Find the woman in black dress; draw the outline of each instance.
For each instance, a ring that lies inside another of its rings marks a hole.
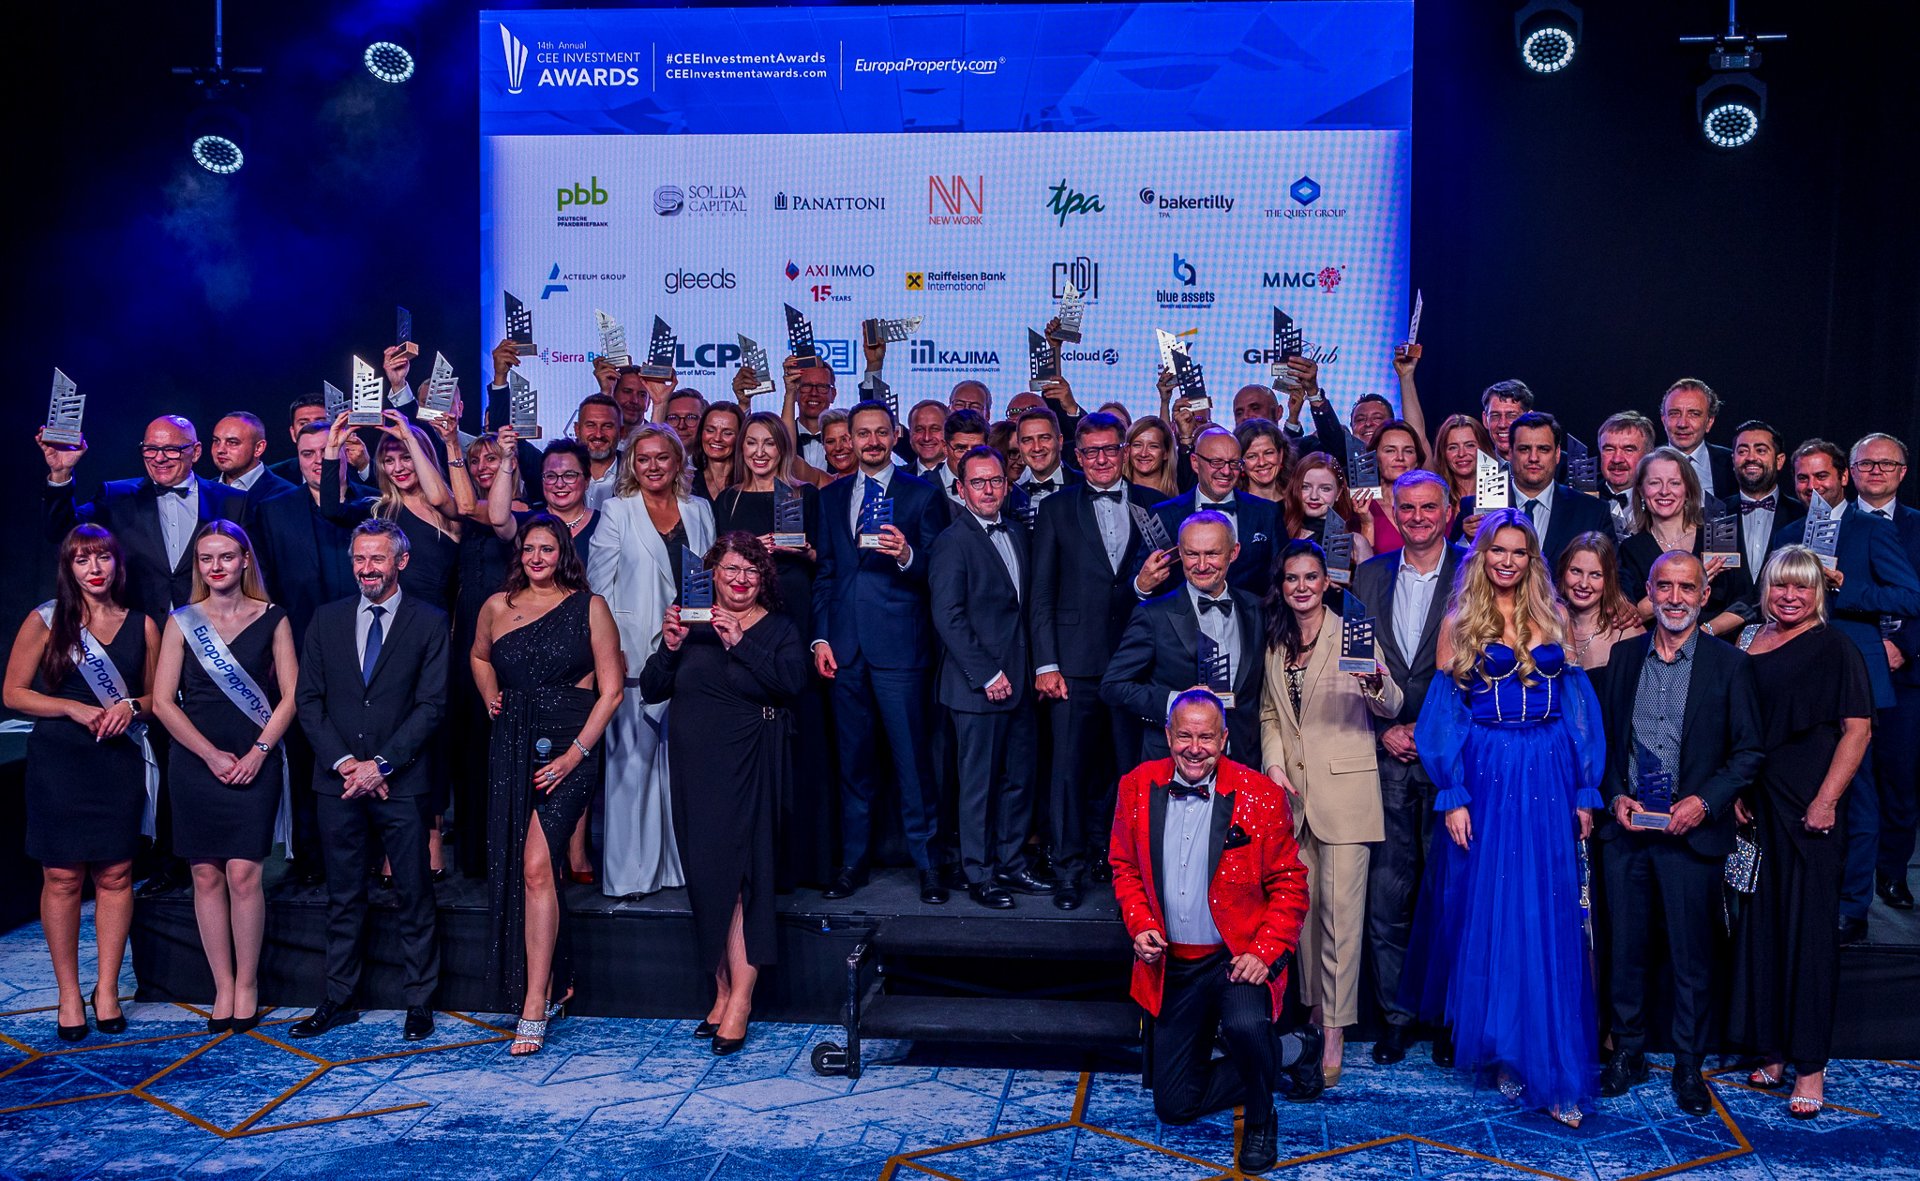
[[[721,493],[739,481],[741,469],[740,447],[744,428],[744,410],[738,403],[719,401],[708,406],[702,414],[692,447],[694,470],[693,495],[716,501]]]
[[[175,611],[164,629],[155,678],[155,715],[171,736],[168,769],[175,853],[191,863],[196,921],[215,984],[209,1031],[248,1030],[258,1023],[258,967],[266,920],[261,867],[273,844],[286,783],[280,740],[294,721],[297,659],[286,612],[268,601],[250,541],[239,526],[217,519],[202,526],[193,541],[193,586],[190,604]],[[226,670],[217,683],[211,669]]]
[[[1750,572],[1719,557],[1704,558],[1704,525],[1708,512],[1696,470],[1687,456],[1668,446],[1644,454],[1635,470],[1632,515],[1634,531],[1620,543],[1619,579],[1623,593],[1638,607],[1642,620],[1651,620],[1653,611],[1647,581],[1654,562],[1666,551],[1680,550],[1701,558],[1709,581],[1709,599],[1701,614],[1703,630],[1726,638],[1752,618],[1752,582]]]
[[[573,974],[568,926],[554,867],[565,862],[567,840],[602,781],[601,738],[625,691],[618,629],[603,599],[587,591],[585,571],[563,522],[543,512],[521,526],[516,564],[503,591],[489,598],[480,616],[470,664],[475,681],[495,720],[490,746],[489,885],[493,938],[489,977],[503,1003],[518,995],[522,1002],[510,1055],[523,1056],[542,1049],[548,1021],[559,1017],[572,993]]]
[[[791,438],[779,415],[764,411],[751,416],[742,435],[742,480],[714,500],[716,536],[738,531],[755,535],[773,556],[781,610],[804,636],[811,633],[812,586],[817,556],[812,541],[818,530],[817,489],[790,476]],[[829,735],[826,683],[811,680],[791,704],[795,715],[793,772],[789,794],[776,802],[777,891],[788,892],[796,885],[823,886],[834,876],[838,808],[834,801],[835,754]],[[773,525],[776,480],[801,502],[804,538],[800,545],[777,546]]]
[[[677,604],[666,612],[662,643],[643,668],[640,688],[648,704],[673,700],[667,719],[669,750],[701,750],[706,757],[670,759],[672,813],[695,924],[700,968],[715,972],[717,999],[694,1035],[712,1038],[712,1053],[725,1056],[743,1047],[758,969],[776,960],[774,907],[774,817],[791,775],[789,705],[807,684],[807,654],[797,627],[778,610],[777,576],[769,552],[751,535],[737,532],[721,536],[704,557],[714,576],[716,598],[711,625],[682,623]]]
[[[139,720],[149,712],[148,690],[160,641],[154,621],[124,607],[125,565],[118,541],[102,527],[83,523],[63,540],[56,570],[56,598],[29,613],[17,633],[4,676],[4,705],[36,720],[26,748],[26,853],[43,864],[40,914],[58,989],[57,1033],[63,1041],[78,1041],[88,1033],[85,999],[79,991],[78,943],[84,883],[91,876],[96,896],[97,972],[92,1004],[101,1033],[118,1033],[127,1028],[116,991],[133,912],[131,866],[158,780]]]
[[[1781,1086],[1789,1062],[1796,1077],[1788,1111],[1796,1118],[1813,1119],[1824,1106],[1824,1071],[1830,1051],[1839,969],[1837,926],[1846,850],[1845,812],[1838,806],[1869,745],[1873,705],[1864,661],[1853,643],[1826,624],[1826,578],[1820,559],[1804,546],[1787,546],[1771,555],[1762,570],[1759,600],[1765,623],[1744,629],[1739,643],[1752,656],[1767,758],[1754,790],[1735,806],[1741,821],[1755,823],[1761,853],[1757,889],[1741,913],[1736,935],[1736,974],[1729,1026],[1737,1041],[1764,1060],[1748,1081],[1769,1088]]]

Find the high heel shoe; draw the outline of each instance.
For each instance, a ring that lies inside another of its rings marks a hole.
[[[251,1031],[258,1026],[265,1012],[257,1004],[252,1015],[245,1018],[236,1017],[229,1019],[228,1028],[231,1032],[244,1033]]]
[[[738,1038],[729,1038],[721,1036],[716,1032],[712,1039],[711,1046],[711,1051],[714,1056],[727,1056],[736,1053],[742,1049],[747,1039],[745,1034]]]
[[[549,1024],[565,1018],[568,1012],[568,1007],[574,995],[574,990],[570,988],[559,1000],[549,1002],[545,1010],[545,1019]]]
[[[510,1056],[519,1057],[529,1056],[543,1049],[548,1024],[546,1020],[530,1020],[522,1018],[517,1021],[513,1041],[509,1050]]]
[[[207,1028],[209,1033],[218,1034],[229,1032],[233,1029],[233,1018],[219,1018],[209,1017],[207,1021]]]
[[[714,1038],[719,1027],[718,1023],[702,1020],[692,1031],[693,1038],[705,1040]]]
[[[112,1035],[125,1032],[128,1025],[124,1012],[119,1016],[112,1018],[99,1017],[97,1000],[98,992],[97,987],[89,1000],[95,1012],[95,1026],[101,1033]]]
[[[1549,1108],[1548,1113],[1552,1119],[1571,1129],[1578,1129],[1583,1122],[1584,1114],[1580,1108],[1576,1106],[1564,1108]]]
[[[58,1023],[58,1019],[56,1015],[56,1032],[59,1039],[64,1042],[72,1043],[80,1041],[87,1037],[91,1028],[86,1019],[83,1007],[83,1021],[74,1027]]]

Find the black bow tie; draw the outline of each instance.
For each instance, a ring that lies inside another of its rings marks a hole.
[[[797,430],[798,446],[803,448],[812,443],[821,441],[821,435],[801,430]]]
[[[1199,610],[1202,615],[1210,610],[1219,612],[1226,616],[1231,617],[1234,609],[1234,604],[1230,597],[1212,598],[1203,597],[1199,598]]]
[[[1106,490],[1089,489],[1088,498],[1096,500],[1109,500],[1117,503],[1122,501],[1123,494],[1119,487]]]
[[[1764,498],[1756,500],[1742,499],[1739,504],[1739,510],[1743,516],[1752,512],[1764,510],[1771,512],[1776,510],[1777,496],[1770,495]]]
[[[168,494],[177,496],[183,500],[189,495],[191,488],[191,483],[174,486],[156,486],[158,492],[162,494]]]
[[[1194,798],[1206,801],[1210,794],[1210,788],[1208,784],[1185,784],[1176,779],[1166,786],[1170,799],[1183,799]]]
[[[1008,532],[1008,527],[1006,523],[1002,522],[994,522],[990,523],[982,522],[985,533],[990,537],[996,533],[1004,533]]]
[[[1238,501],[1229,501],[1227,502],[1211,503],[1197,502],[1197,511],[1213,511],[1237,516]]]
[[[1624,492],[1610,492],[1606,494],[1606,499],[1623,508],[1629,507],[1629,494]]]
[[[1027,485],[1029,493],[1036,492],[1050,493],[1059,489],[1059,482],[1056,477],[1044,480],[1033,480]]]

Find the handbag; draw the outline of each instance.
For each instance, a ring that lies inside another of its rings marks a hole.
[[[1762,852],[1752,826],[1743,826],[1735,833],[1736,849],[1726,857],[1724,872],[1725,883],[1734,891],[1741,894],[1753,894],[1757,888]]]

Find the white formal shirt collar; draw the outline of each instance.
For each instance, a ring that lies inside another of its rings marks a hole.
[[[392,618],[396,613],[404,593],[397,585],[394,591],[387,599],[376,605],[365,597],[364,593],[360,594],[358,609],[359,613],[369,613],[375,605],[384,609],[384,618]]]
[[[266,470],[265,465],[257,460],[249,469],[237,476],[225,481],[229,486],[241,491],[249,491],[253,485],[259,481]]]

